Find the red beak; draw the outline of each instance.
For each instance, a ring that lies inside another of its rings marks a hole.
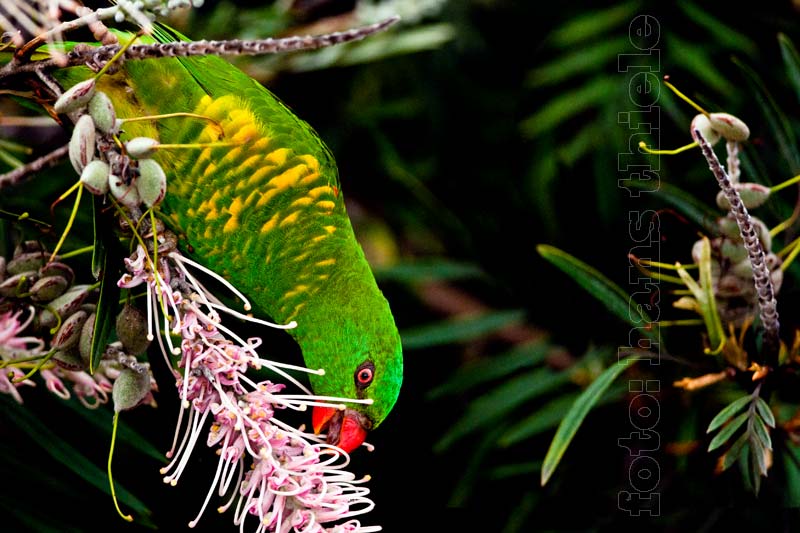
[[[312,423],[315,435],[327,431],[326,441],[349,453],[360,446],[366,438],[368,430],[371,425],[366,417],[358,411],[347,409],[343,410],[331,407],[314,406],[312,414]]]

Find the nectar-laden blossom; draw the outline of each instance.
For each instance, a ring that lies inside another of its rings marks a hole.
[[[35,310],[31,309],[28,317],[24,320],[20,320],[23,310],[14,312],[8,311],[0,314],[0,359],[5,364],[15,359],[39,355],[44,347],[44,343],[38,338],[21,335],[33,320]],[[22,398],[17,389],[23,385],[34,386],[34,382],[29,379],[21,379],[26,375],[21,369],[14,367],[7,367],[0,370],[0,393],[10,394],[18,403],[22,404]]]
[[[308,406],[323,405],[344,408],[343,402],[363,401],[317,397],[285,371],[289,369],[317,372],[259,358],[256,351],[261,339],[242,339],[221,323],[219,311],[275,327],[289,328],[295,325],[279,326],[250,318],[224,306],[199,283],[186,266],[206,270],[176,252],[160,254],[156,272],[143,248],[139,247],[126,262],[128,271],[118,283],[121,287],[131,288],[144,284],[147,292],[149,337],[153,337],[152,326],[163,325],[165,343],[157,336],[165,358],[170,363],[169,354],[180,355],[178,366],[184,372],[175,374],[181,405],[173,446],[167,455],[172,460],[162,471],[166,483],[177,484],[188,463],[191,454],[210,422],[206,440],[207,447],[217,447],[218,463],[209,491],[197,515],[188,525],[195,527],[215,491],[225,502],[216,509],[222,512],[234,507],[233,521],[243,532],[246,523],[258,533],[369,532],[381,530],[378,526],[363,527],[354,517],[369,512],[374,506],[364,485],[369,476],[359,479],[345,469],[350,457],[337,447],[322,442],[318,437],[284,423],[276,417],[276,412],[285,409],[304,411]],[[258,369],[266,367],[300,387],[304,394],[284,394],[285,385],[268,381],[254,382],[246,374],[250,368]],[[173,336],[181,338],[179,347],[174,344]]]

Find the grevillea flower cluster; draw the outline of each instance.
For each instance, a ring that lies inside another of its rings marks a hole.
[[[128,271],[118,283],[120,287],[131,288],[144,285],[147,293],[149,337],[156,337],[171,369],[171,355],[180,355],[178,367],[182,372],[174,371],[181,404],[173,445],[167,455],[172,461],[162,469],[165,482],[176,485],[187,466],[192,452],[211,421],[206,440],[207,447],[216,447],[219,460],[209,491],[197,515],[188,525],[195,527],[215,492],[225,501],[217,510],[222,513],[233,507],[233,521],[243,531],[246,523],[256,523],[255,532],[367,532],[381,530],[378,526],[363,527],[354,517],[369,512],[374,506],[364,485],[369,476],[359,479],[345,469],[350,457],[338,448],[323,442],[320,437],[291,426],[276,418],[276,412],[286,409],[304,411],[308,406],[323,405],[344,408],[345,399],[315,397],[286,370],[321,371],[304,369],[260,358],[256,351],[261,339],[243,339],[221,323],[220,311],[244,318],[249,318],[224,306],[205,289],[186,267],[205,269],[173,250],[163,249],[156,270],[141,245],[126,262]],[[291,381],[303,394],[284,394],[285,384],[252,380],[247,375],[247,370],[267,368]],[[153,335],[153,325],[163,325],[166,335]],[[274,327],[291,328],[295,323],[282,326],[251,319]],[[180,345],[173,342],[172,336],[180,338]]]

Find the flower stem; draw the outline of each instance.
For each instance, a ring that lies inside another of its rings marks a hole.
[[[770,277],[770,273],[765,261],[765,253],[749,214],[740,197],[738,192],[733,186],[727,173],[720,163],[710,144],[706,140],[698,129],[692,131],[694,139],[698,142],[711,170],[730,205],[730,211],[737,223],[752,266],[754,283],[758,297],[758,301],[761,323],[764,330],[763,344],[762,349],[768,365],[776,367],[780,343],[779,333],[780,327],[774,288]]]
[[[114,410],[113,425],[110,448],[108,458],[107,467],[107,471],[110,487],[111,495],[117,512],[123,519],[129,522],[133,522],[133,516],[124,514],[121,510],[116,495],[112,472],[112,461],[118,425],[119,411]]]

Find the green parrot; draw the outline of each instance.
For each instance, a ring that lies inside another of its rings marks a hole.
[[[347,216],[334,158],[310,125],[298,118],[267,89],[223,59],[213,56],[166,58],[125,62],[118,72],[100,77],[96,88],[110,96],[119,118],[191,112],[217,121],[174,119],[125,124],[123,139],[144,135],[169,144],[211,143],[224,139],[220,146],[188,150],[160,150],[154,156],[168,175],[168,192],[160,208],[160,215],[180,236],[180,247],[243,291],[261,311],[279,323],[298,322],[290,332],[301,348],[306,367],[325,369],[325,375],[310,375],[315,395],[373,400],[347,409],[314,407],[311,420],[315,433],[326,432],[328,441],[349,452],[364,442],[368,431],[380,425],[395,405],[402,381],[402,345],[389,305],[379,289]],[[65,89],[93,75],[86,67],[77,67],[53,72]],[[122,43],[132,36],[120,33]],[[162,32],[157,39],[167,40]]]

